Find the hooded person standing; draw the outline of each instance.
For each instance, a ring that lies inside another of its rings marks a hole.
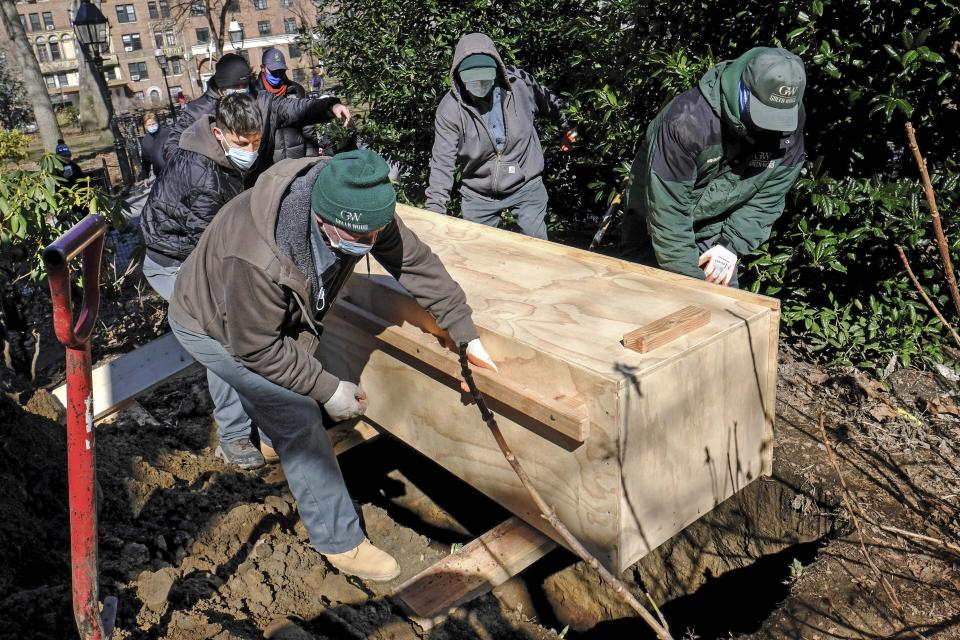
[[[544,157],[534,120],[537,115],[550,115],[565,131],[562,149],[566,150],[576,139],[576,131],[569,128],[560,99],[541,85],[528,72],[504,65],[492,40],[483,33],[463,35],[456,47],[450,71],[451,87],[439,104],[435,118],[435,141],[433,146],[425,208],[438,213],[446,213],[457,165],[461,168],[461,208],[464,219],[494,227],[499,226],[502,212],[508,209],[512,211],[525,235],[547,239],[545,219],[548,197],[543,183]]]
[[[758,47],[733,60],[722,62],[704,75],[698,85],[671,100],[648,126],[644,142],[631,168],[631,184],[625,206],[620,251],[624,258],[723,285],[738,286],[737,263],[769,238],[771,227],[784,211],[786,194],[800,176],[805,155],[803,138],[805,115],[802,102],[806,79],[802,59],[784,49]]]
[[[334,118],[340,118],[346,123],[350,118],[349,109],[340,103],[337,97],[327,97],[318,99],[294,98],[277,100],[271,93],[263,91],[256,94],[256,100],[262,116],[261,147],[257,163],[247,175],[246,187],[251,187],[259,174],[273,163],[274,147],[278,129],[292,126],[297,127],[328,122]],[[175,152],[181,135],[192,123],[204,116],[213,114],[219,99],[233,93],[250,93],[252,70],[244,58],[236,54],[226,54],[217,61],[215,72],[204,95],[186,104],[181,110],[164,146],[163,153],[166,159]]]
[[[262,67],[255,86],[257,92],[265,91],[277,99],[290,98],[305,98],[308,94],[303,86],[287,78],[288,67],[281,51],[274,46],[265,50],[262,56]],[[313,124],[300,128],[291,126],[277,129],[273,157],[274,162],[286,159],[295,159],[305,157],[315,157],[319,155],[319,149],[313,130]]]
[[[140,216],[141,229],[146,249],[143,265],[143,273],[151,287],[167,301],[171,299],[182,264],[193,251],[206,228],[226,203],[243,191],[246,177],[256,162],[261,144],[262,116],[255,99],[249,93],[231,94],[218,101],[214,115],[203,115],[186,129],[175,152],[153,186]],[[247,469],[264,465],[264,452],[270,458],[269,442],[261,442],[262,453],[251,443],[252,421],[244,410],[237,393],[217,375],[208,371],[208,381],[219,439],[217,455],[229,463]]]
[[[260,177],[254,188],[233,199],[214,220],[182,268],[171,303],[169,323],[184,349],[236,389],[248,411],[275,446],[299,513],[313,546],[342,572],[377,581],[391,580],[401,572],[395,558],[372,545],[365,537],[325,429],[322,412],[337,422],[363,415],[368,395],[353,382],[335,377],[315,355],[319,340],[331,340],[320,324],[361,258],[369,253],[425,308],[456,343],[468,342],[467,355],[475,365],[497,369],[480,342],[463,290],[451,277],[435,254],[395,215],[396,196],[385,160],[370,150],[354,150],[329,158],[291,160],[278,163]]]

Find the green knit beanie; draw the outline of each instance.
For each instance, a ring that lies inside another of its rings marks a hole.
[[[395,213],[396,193],[389,179],[389,167],[383,158],[370,149],[360,149],[335,155],[326,167],[321,170],[313,186],[311,202],[313,212],[328,223],[355,233],[367,233],[384,228],[393,218]]]

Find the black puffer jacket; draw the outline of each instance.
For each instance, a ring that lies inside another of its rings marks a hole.
[[[163,147],[171,131],[166,127],[161,126],[156,134],[145,133],[141,140],[142,177],[148,177],[152,165],[153,171],[155,176],[159,176],[165,165],[163,153]]]
[[[261,91],[256,94],[257,101],[263,120],[262,139],[257,162],[246,175],[246,187],[252,186],[258,176],[274,162],[274,148],[277,138],[277,130],[286,127],[325,123],[331,119],[330,108],[340,100],[334,97],[316,99],[302,98],[289,98],[277,99],[267,92]],[[164,146],[164,158],[169,162],[170,158],[177,149],[181,135],[190,125],[202,116],[213,116],[220,93],[212,79],[204,95],[188,103],[181,111]]]
[[[213,116],[203,116],[184,131],[178,149],[169,159],[165,168],[153,186],[141,214],[140,224],[146,246],[152,257],[162,264],[171,260],[184,261],[196,246],[203,232],[223,205],[243,191],[245,175],[230,163],[212,132]]]
[[[304,157],[315,157],[319,155],[319,148],[313,131],[314,125],[310,124],[304,127],[284,127],[277,130],[274,145],[273,159],[274,163],[284,159],[296,159]],[[282,96],[273,95],[275,100],[301,99],[306,98],[307,92],[303,86],[291,80],[286,80],[286,93]],[[262,71],[254,87],[257,93],[271,93],[266,87]]]

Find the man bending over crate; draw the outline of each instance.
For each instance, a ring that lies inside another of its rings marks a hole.
[[[469,359],[476,365],[497,369],[481,343],[464,293],[432,251],[395,216],[395,192],[389,180],[387,163],[373,151],[359,150],[328,157],[281,161],[261,176],[254,187],[231,200],[215,218],[181,268],[170,307],[169,320],[176,337],[191,355],[237,390],[244,408],[273,442],[313,546],[342,572],[377,581],[391,580],[401,572],[395,559],[366,540],[323,425],[321,408],[335,421],[359,417],[366,410],[367,396],[355,383],[333,376],[314,355],[321,336],[321,322],[360,258],[369,253],[414,296],[456,343],[467,342]]]

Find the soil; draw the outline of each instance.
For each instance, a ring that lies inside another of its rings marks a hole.
[[[551,553],[519,577],[454,612],[447,620],[426,633],[410,620],[390,595],[399,583],[505,519],[508,513],[403,444],[385,437],[352,449],[339,459],[369,537],[399,558],[404,573],[392,583],[376,584],[342,576],[310,547],[279,465],[246,472],[223,464],[213,454],[215,437],[203,375],[194,372],[160,387],[96,428],[96,445],[99,488],[100,596],[116,595],[120,602],[113,640],[153,639],[306,638],[448,639],[641,638],[653,637],[585,565],[562,550]],[[780,362],[774,476],[754,482],[625,573],[634,589],[645,588],[659,605],[676,638],[960,638],[960,574],[957,555],[938,541],[956,543],[960,534],[960,390],[949,372],[896,371],[884,382],[850,370],[824,369],[784,347]],[[65,437],[56,408],[38,384],[4,374],[0,406],[0,637],[23,640],[77,637],[71,610]],[[136,273],[106,298],[95,342],[97,358],[110,358],[154,337],[165,330],[162,301],[144,291]],[[62,381],[62,355],[48,326],[42,332],[37,381],[49,386]],[[856,522],[843,502],[844,493],[821,440],[818,424],[821,415],[851,496]],[[916,540],[891,528],[929,537]]]

